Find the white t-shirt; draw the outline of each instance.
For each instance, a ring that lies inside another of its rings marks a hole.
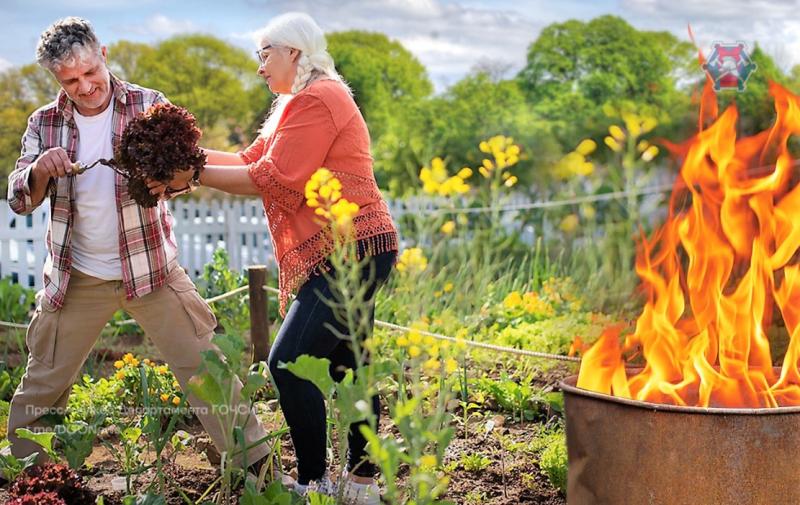
[[[119,229],[115,182],[116,173],[108,166],[99,164],[82,174],[75,177],[76,198],[73,213],[74,224],[71,238],[73,266],[81,272],[105,280],[122,280],[122,268],[119,250]],[[79,138],[78,142],[77,161],[85,163],[92,163],[100,158],[109,159],[113,157],[112,137],[112,123],[113,107],[110,102],[108,107],[100,114],[92,116],[82,116],[74,108],[74,116]]]

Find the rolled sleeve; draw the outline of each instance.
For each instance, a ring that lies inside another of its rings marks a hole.
[[[17,159],[14,170],[9,174],[8,197],[9,206],[15,213],[23,215],[31,213],[41,202],[35,205],[31,198],[30,179],[32,168],[32,163],[37,159],[41,152],[41,146],[37,115],[33,115],[29,118],[27,128],[22,140],[21,156]],[[48,186],[48,194],[52,189],[52,181]]]

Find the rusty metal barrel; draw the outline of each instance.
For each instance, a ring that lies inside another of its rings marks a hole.
[[[559,384],[564,393],[569,467],[567,495],[568,505],[737,505],[800,504],[800,407],[783,407],[768,409],[743,409],[680,407],[627,400],[576,388],[577,377],[573,375]]]

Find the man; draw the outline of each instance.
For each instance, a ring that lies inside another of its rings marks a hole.
[[[72,17],[57,21],[42,34],[37,47],[37,63],[49,70],[62,87],[56,100],[31,114],[22,143],[22,153],[9,177],[8,201],[15,213],[29,214],[49,196],[51,215],[46,241],[48,253],[43,272],[44,288],[37,296],[37,306],[25,339],[30,352],[25,374],[11,402],[7,433],[14,456],[23,457],[41,448],[14,435],[17,428],[43,426],[43,415],[66,406],[71,387],[103,327],[119,308],[131,314],[157,346],[185,392],[190,377],[199,370],[201,351],[214,348],[210,341],[217,320],[178,263],[172,216],[163,200],[156,208],[142,208],[128,196],[125,178],[101,164],[79,175],[73,173],[72,162],[91,163],[101,158],[110,159],[128,121],[154,104],[167,102],[162,93],[121,81],[108,72],[105,47],[100,45],[89,21]],[[221,450],[233,450],[225,446],[226,437],[214,412],[193,396],[188,397],[206,431]],[[242,421],[248,446],[267,435],[253,414]],[[269,449],[262,442],[249,450],[246,460],[259,468]]]

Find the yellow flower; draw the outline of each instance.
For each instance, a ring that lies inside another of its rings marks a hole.
[[[416,247],[406,249],[403,251],[397,261],[396,267],[399,272],[407,272],[410,274],[422,273],[427,267],[427,261],[421,249]]]
[[[142,361],[144,365],[149,365],[151,364],[151,360],[147,358],[146,358]]]
[[[633,138],[638,137],[641,133],[641,120],[639,116],[635,114],[629,113],[623,113],[622,118],[625,123],[626,127],[628,131]]]
[[[621,145],[617,142],[617,140],[610,136],[606,136],[604,139],[605,144],[615,152],[620,152],[622,149]]]
[[[640,152],[644,152],[649,146],[650,148],[650,144],[647,140],[641,139],[637,145],[637,150]]]
[[[641,125],[642,133],[647,133],[651,131],[658,125],[658,121],[652,117],[646,117],[642,120]]]
[[[161,375],[166,374],[168,370],[168,368],[166,365],[162,365],[155,368],[156,372]]]
[[[424,469],[432,469],[436,467],[437,463],[437,456],[428,454],[420,457],[420,467]]]
[[[130,353],[128,353],[123,356],[123,362],[127,364],[131,363],[133,359],[134,359],[132,354]]]
[[[176,380],[177,381],[173,381],[172,386],[173,388],[178,389],[180,388],[180,385],[178,381]]]
[[[125,365],[124,361],[118,360],[116,362],[115,360],[114,366],[115,368],[120,369],[124,367]]]
[[[587,156],[595,151],[597,147],[596,141],[589,139],[585,139],[579,143],[579,144],[575,149],[575,151],[584,156]]]
[[[569,233],[575,230],[579,223],[579,219],[577,215],[573,213],[568,215],[563,218],[559,226],[562,231]]]
[[[454,286],[452,282],[448,282],[444,285],[443,290],[446,293],[453,291]]]
[[[507,187],[511,187],[517,183],[519,179],[515,176],[510,176],[511,177],[507,178],[504,184]]]
[[[490,160],[488,159],[484,159],[482,163],[483,167],[487,170],[490,171],[494,169],[495,167],[494,163]]]
[[[418,346],[414,345],[413,345],[408,348],[408,353],[411,358],[415,358],[419,356],[421,354],[421,350]]]
[[[359,211],[359,207],[356,203],[350,202],[345,199],[340,199],[331,206],[330,212],[338,227],[342,228],[348,226]]]
[[[178,406],[180,404],[181,400],[179,397],[175,396],[172,399],[172,403],[176,406]]]
[[[441,226],[440,231],[445,234],[448,235],[452,234],[455,228],[455,222],[452,220],[450,220],[446,222]]]
[[[416,345],[422,343],[423,338],[419,332],[415,330],[412,330],[408,332],[408,340],[411,344]]]
[[[588,219],[593,219],[596,215],[596,211],[595,207],[590,204],[585,204],[581,206],[581,211],[584,216]]]
[[[485,178],[489,178],[490,176],[490,172],[483,166],[482,166],[478,168],[480,174]]]
[[[626,137],[625,133],[624,132],[619,126],[615,125],[611,125],[609,128],[609,132],[612,137],[616,140],[619,141],[623,141]]]
[[[137,367],[139,364],[139,360],[134,358],[135,359],[132,359],[130,363],[132,365],[130,366]]]
[[[409,341],[407,337],[403,335],[400,336],[396,338],[396,344],[400,347],[405,347],[409,345]]]
[[[457,174],[457,176],[463,180],[464,180],[472,176],[473,172],[469,167],[463,167]]]
[[[659,150],[657,146],[651,145],[644,151],[641,157],[644,161],[648,162],[653,160],[658,154]]]
[[[447,374],[450,374],[455,373],[458,369],[458,362],[453,358],[447,358],[445,362],[445,370]]]
[[[117,372],[116,371],[115,378],[119,380],[123,380],[125,377],[125,373],[121,370]]]
[[[479,147],[480,151],[486,153],[490,153],[491,149],[487,141],[483,141],[479,143]]]
[[[169,399],[169,394],[165,393],[162,393],[160,396],[161,401],[163,402],[167,402]]]
[[[438,291],[438,290],[433,292],[433,296],[436,298],[440,298],[442,295],[442,291]]]
[[[434,372],[438,371],[441,365],[440,361],[439,360],[432,357],[424,362],[423,364],[423,368],[428,371],[430,372]]]
[[[503,301],[503,305],[507,308],[512,309],[517,307],[522,304],[522,297],[518,291],[513,291],[507,295]]]

